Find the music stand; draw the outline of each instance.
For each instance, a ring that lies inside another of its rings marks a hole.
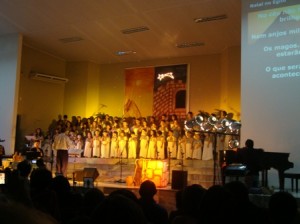
[[[34,151],[27,151],[25,154],[27,160],[32,161],[33,160],[37,160],[38,158],[39,156],[40,158],[40,152]]]
[[[76,158],[79,157],[80,157],[80,156],[83,151],[82,149],[68,149],[68,154],[74,156],[73,167],[72,180],[73,178],[73,186],[76,186],[77,182],[75,180],[75,168]]]

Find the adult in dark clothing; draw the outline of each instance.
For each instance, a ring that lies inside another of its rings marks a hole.
[[[139,192],[140,195],[139,202],[146,217],[149,222],[155,224],[164,224],[168,223],[168,213],[166,209],[157,203],[154,199],[154,197],[157,192],[156,186],[155,186],[154,182],[150,181],[151,180],[146,180],[140,185]]]
[[[259,177],[259,172],[261,169],[263,153],[263,149],[258,149],[254,148],[254,141],[250,139],[247,139],[245,143],[245,147],[241,148],[237,150],[237,162],[240,163],[244,164],[247,166],[248,172],[245,179],[246,184],[249,188],[254,187],[258,187]]]
[[[183,207],[183,190],[181,189],[179,190],[175,193],[175,195],[176,209],[171,211],[170,210],[169,217],[169,223],[171,224],[176,217],[179,216],[183,215],[184,214]]]
[[[30,181],[31,197],[35,208],[47,214],[48,214],[54,218],[58,221],[60,221],[60,217],[61,215],[59,210],[59,206],[58,199],[56,192],[51,189],[52,180],[53,180],[51,171],[48,170],[43,168],[35,168],[37,169],[33,169],[30,175]]]
[[[279,224],[284,223],[286,224],[299,223],[299,213],[297,210],[297,200],[291,193],[287,192],[277,192],[273,194],[272,194],[269,200],[268,206],[270,223],[273,224]]]
[[[171,223],[173,224],[190,223],[198,223],[198,220],[201,220],[201,213],[202,209],[198,209],[202,207],[201,203],[207,190],[200,185],[198,184],[193,184],[188,186],[187,186],[183,189],[182,194],[182,205],[181,214],[177,215]]]
[[[83,203],[83,197],[80,193],[73,190],[68,180],[65,176],[60,175],[53,177],[52,184],[52,189],[55,191],[58,198],[59,207],[61,216],[61,223],[65,223],[70,220],[76,216],[80,216]]]
[[[224,187],[228,192],[230,192],[232,197],[236,203],[235,217],[235,220],[238,220],[238,223],[249,224],[264,224],[268,223],[268,219],[267,210],[268,209],[258,206],[250,200],[249,195],[249,191],[247,187],[243,182],[239,181],[232,181],[225,184]]]
[[[40,140],[35,140],[33,144],[33,147],[29,149],[26,153],[26,159],[29,160],[37,160],[38,158],[42,158],[44,155],[44,153],[41,147],[40,146]]]
[[[103,202],[100,203],[91,214],[92,222],[95,223],[107,224],[116,223],[120,223],[141,224],[150,224],[146,219],[146,218],[141,207],[131,198],[124,194],[114,193],[108,195]]]

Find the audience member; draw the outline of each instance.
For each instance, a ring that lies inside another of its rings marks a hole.
[[[237,203],[237,207],[235,219],[241,220],[240,221],[240,223],[251,224],[255,223],[258,224],[263,224],[267,223],[268,219],[267,218],[267,213],[266,209],[258,206],[251,202],[249,196],[249,191],[247,187],[244,182],[238,181],[233,181],[225,184],[224,187],[227,191],[231,193],[232,197],[235,201]]]
[[[120,223],[143,224],[149,224],[145,216],[141,207],[135,201],[128,197],[118,193],[113,193],[108,196],[95,210],[92,215],[92,219],[94,223],[98,223],[101,218],[101,224]]]
[[[99,204],[105,200],[105,196],[103,192],[100,189],[96,188],[91,188],[86,191],[83,196],[82,211],[83,215],[85,215],[90,216],[95,209]]]
[[[50,215],[58,221],[60,221],[61,213],[60,215],[58,196],[57,198],[56,192],[51,189],[52,180],[53,180],[51,171],[48,170],[43,168],[37,168],[32,171],[30,177],[31,197],[35,208]]]
[[[112,195],[119,194],[124,196],[132,200],[137,203],[139,203],[138,197],[131,191],[128,189],[119,189],[115,190],[109,194]]]
[[[288,224],[299,223],[299,214],[297,210],[297,201],[295,197],[291,194],[287,192],[276,192],[270,196],[269,204],[269,215],[270,223],[273,224],[281,224],[283,223]],[[298,219],[297,223],[296,219]]]
[[[199,211],[200,204],[207,190],[200,185],[196,184],[192,184],[194,185],[187,186],[183,189],[182,194],[182,215],[178,216],[173,220],[172,224],[189,223],[198,223],[199,215],[200,217],[201,210]]]
[[[241,224],[240,220],[236,218],[237,214],[236,211],[238,210],[237,203],[230,192],[226,190],[223,186],[219,185],[214,185],[209,187],[204,195],[199,207],[199,219],[203,224],[218,223],[222,223]]]
[[[0,201],[0,210],[1,224],[27,223],[34,224],[59,224],[59,222],[47,214],[36,209],[31,207],[26,206],[23,204],[13,201],[6,202]]]
[[[155,186],[154,182],[150,181],[151,180],[146,180],[140,185],[139,192],[140,195],[139,202],[146,217],[149,222],[155,224],[164,224],[168,223],[168,213],[166,209],[157,203],[154,199],[154,197],[157,192],[156,186]]]
[[[175,201],[176,209],[171,211],[170,210],[169,217],[169,223],[171,224],[176,217],[179,216],[183,215],[184,211],[183,213],[183,201],[182,197],[183,191],[182,189],[177,191],[176,190],[175,197]]]
[[[26,162],[25,162],[20,165],[19,169],[23,171],[22,172],[25,177],[21,177],[20,174],[19,170],[10,170],[10,168],[6,168],[4,171],[6,176],[5,179],[6,182],[4,187],[3,185],[3,191],[6,195],[8,199],[25,205],[29,207],[33,207],[33,204],[30,195],[30,190],[29,192],[30,187],[28,187],[28,180],[26,180],[26,173],[28,172],[23,170],[28,170],[28,168]]]
[[[59,206],[61,217],[61,222],[64,223],[73,218],[80,215],[83,201],[83,196],[79,193],[73,191],[68,180],[65,176],[59,175],[55,177],[54,176],[52,183],[52,189],[56,192],[58,199]]]
[[[32,166],[30,162],[27,160],[23,160],[17,164],[17,170],[19,173],[19,180],[25,188],[25,190],[28,194],[29,196],[30,192],[30,185],[29,176],[32,170]]]

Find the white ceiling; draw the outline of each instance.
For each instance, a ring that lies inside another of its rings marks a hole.
[[[61,58],[67,61],[89,61],[101,64],[148,60],[160,58],[169,58],[218,53],[231,46],[239,46],[241,39],[241,0],[236,0],[0,0],[0,35],[19,32],[24,35],[24,45],[30,46]],[[204,23],[195,23],[194,18],[223,15],[227,15],[228,19],[212,21]],[[122,34],[121,29],[146,26],[150,29],[144,32],[129,34]],[[204,46],[188,48],[177,48],[176,44],[187,42],[203,42]],[[61,38],[80,37],[82,41],[62,43]],[[135,54],[120,56],[116,55],[116,51],[135,51]]]

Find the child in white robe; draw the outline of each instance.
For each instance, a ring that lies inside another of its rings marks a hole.
[[[115,130],[112,134],[111,141],[110,152],[110,156],[111,158],[115,158],[118,157],[119,153],[118,142],[118,132],[116,131]]]
[[[149,140],[149,136],[147,135],[147,131],[146,129],[142,129],[140,139],[140,149],[139,158],[147,158],[148,148]]]

